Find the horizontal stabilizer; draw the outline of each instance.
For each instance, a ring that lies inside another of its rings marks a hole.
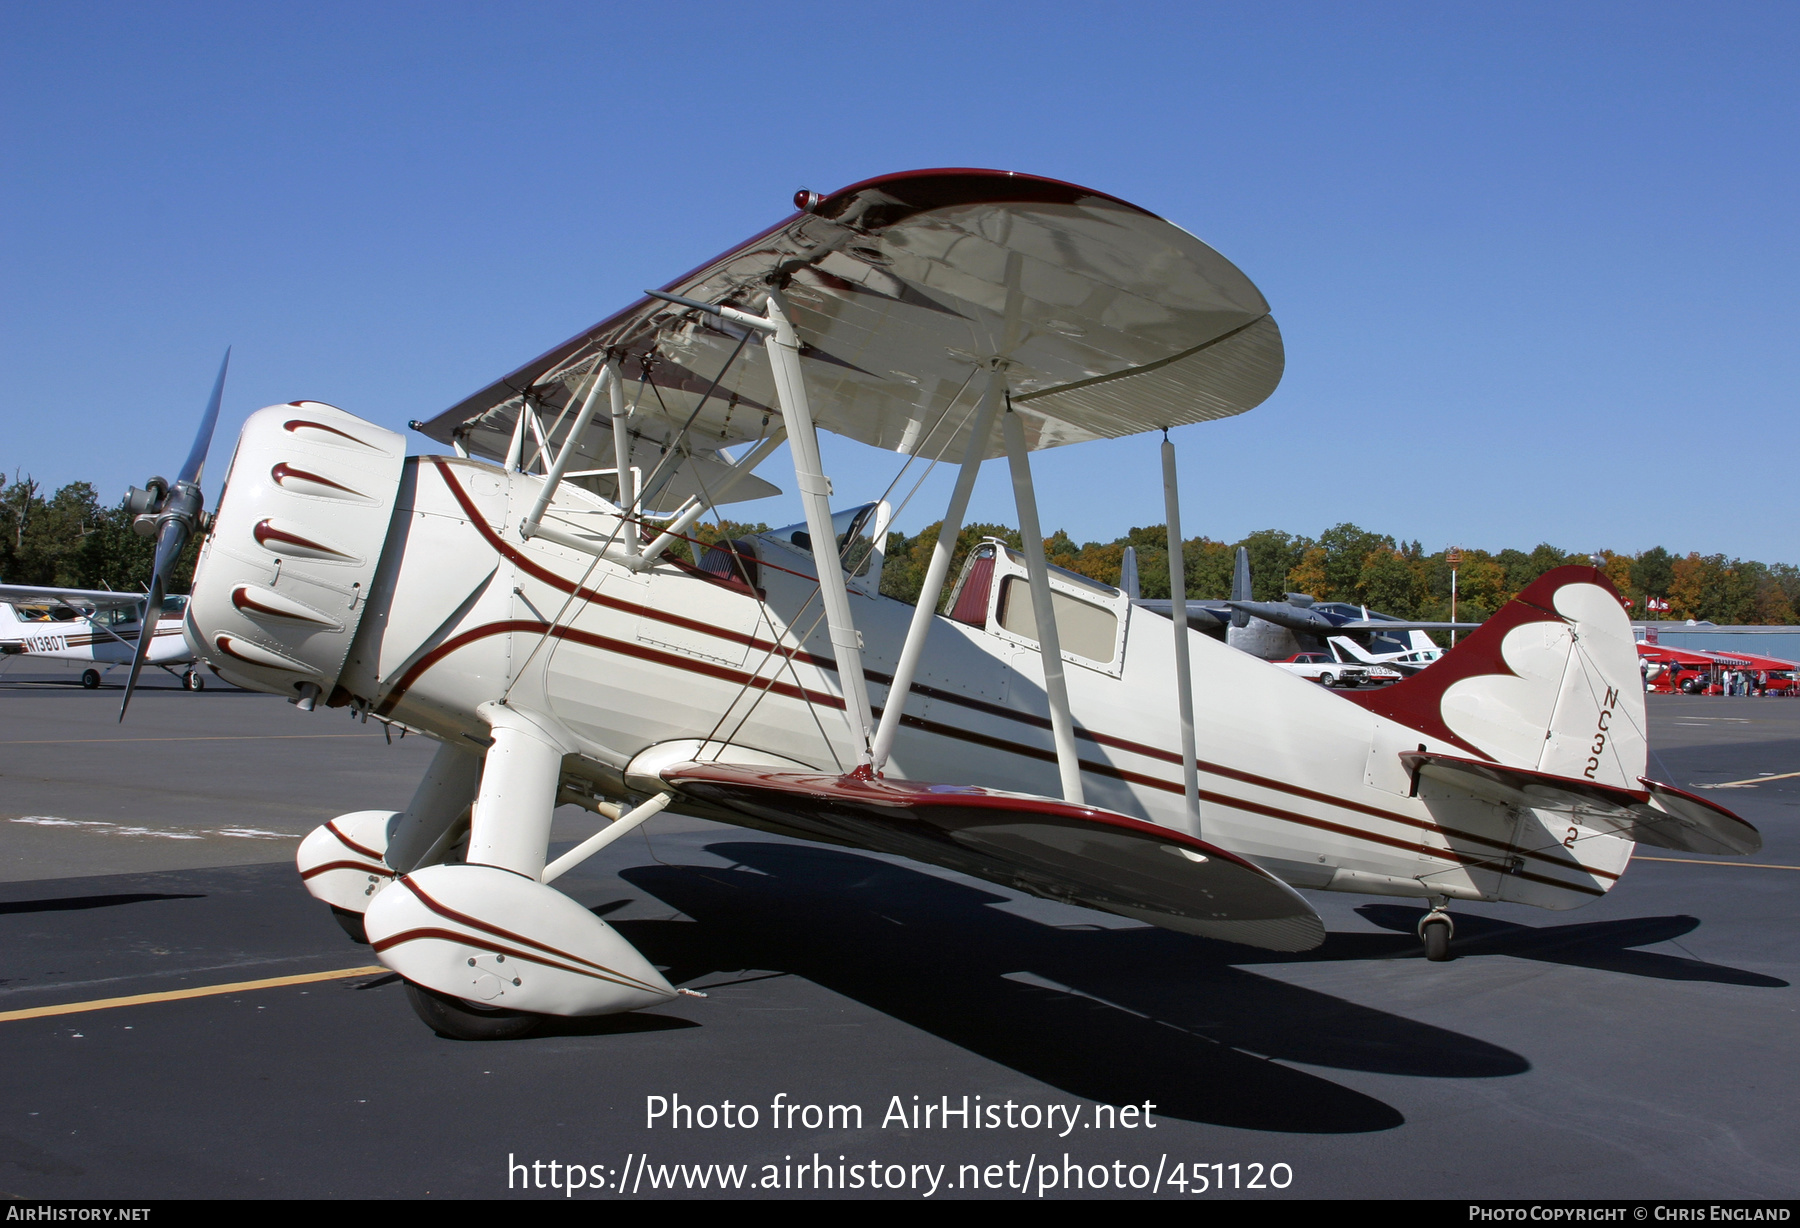
[[[1640,779],[1641,790],[1629,790],[1582,780],[1435,753],[1402,751],[1401,758],[1410,772],[1495,802],[1572,814],[1585,826],[1663,849],[1718,855],[1756,853],[1762,846],[1761,834],[1750,824],[1713,802],[1659,782]]]
[[[1087,906],[1182,932],[1283,952],[1313,949],[1324,940],[1323,923],[1304,899],[1279,879],[1234,854],[1184,834],[1112,812],[1038,796],[966,786],[777,771],[751,766],[690,762],[663,769],[661,776],[683,796],[800,836],[913,858],[1042,897]]]

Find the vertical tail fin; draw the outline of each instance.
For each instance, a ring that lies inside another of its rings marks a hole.
[[[1499,764],[1636,791],[1646,770],[1647,750],[1643,688],[1629,619],[1616,588],[1598,568],[1566,565],[1547,572],[1429,669],[1379,691],[1347,694],[1346,698],[1413,729]]]
[[[1236,554],[1232,581],[1231,600],[1245,602],[1254,600],[1250,567],[1247,549],[1239,545]],[[1251,617],[1247,612],[1234,611],[1231,616],[1232,625],[1241,628],[1248,626]]]

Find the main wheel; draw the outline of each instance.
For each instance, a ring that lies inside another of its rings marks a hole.
[[[366,932],[364,915],[356,912],[333,905],[331,909],[334,918],[353,942],[362,945],[370,945]]]
[[[419,1018],[441,1035],[460,1040],[479,1041],[515,1039],[527,1036],[540,1027],[546,1017],[540,1015],[485,1007],[429,989],[407,980],[406,988],[410,1003]]]
[[[185,689],[198,692],[204,690],[205,685],[203,676],[197,670],[189,670],[184,674],[182,679]]]
[[[91,668],[84,671],[80,677],[81,686],[85,689],[95,689],[99,687],[101,679],[99,672]]]
[[[1448,948],[1451,936],[1451,924],[1447,919],[1439,917],[1427,919],[1422,925],[1420,933],[1425,949],[1427,960],[1435,962],[1443,962],[1450,959]]]

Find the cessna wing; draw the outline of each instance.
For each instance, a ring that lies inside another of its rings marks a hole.
[[[1232,600],[1224,603],[1232,610],[1270,622],[1293,631],[1323,636],[1353,632],[1464,631],[1475,630],[1479,623],[1377,619],[1351,619],[1339,621],[1316,609],[1283,602],[1264,602]]]
[[[144,593],[85,590],[47,586],[0,584],[0,602],[15,605],[43,605],[85,610],[104,610],[130,608],[141,608],[144,602]]]
[[[1466,622],[1424,621],[1359,619],[1340,624],[1336,629],[1340,632],[1351,631],[1400,632],[1415,631],[1470,631],[1478,628],[1481,624]]]
[[[1283,369],[1282,339],[1261,293],[1234,265],[1180,227],[1116,198],[1054,180],[988,170],[913,171],[869,180],[824,197],[802,192],[793,216],[668,284],[663,292],[698,302],[757,311],[770,284],[780,286],[803,344],[805,377],[818,426],[880,448],[959,462],[979,386],[973,375],[997,359],[1005,363],[1011,400],[1034,450],[1219,418],[1253,409],[1275,389]],[[783,425],[769,360],[730,320],[648,295],[415,428],[434,439],[495,460],[507,454],[523,407],[538,415],[553,446],[567,435],[568,410],[606,360],[617,363],[631,418],[633,465],[642,451],[647,474],[668,447],[685,437],[718,449],[762,439]],[[611,465],[612,448],[596,431],[579,461]],[[704,491],[676,470],[677,493]],[[722,453],[695,450],[702,459],[723,462]],[[741,485],[732,498],[757,497]],[[986,456],[1004,451],[993,438]]]

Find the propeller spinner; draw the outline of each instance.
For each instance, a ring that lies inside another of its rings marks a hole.
[[[205,521],[205,496],[199,484],[220,408],[231,351],[228,347],[216,378],[214,388],[188,456],[173,485],[159,477],[150,478],[145,489],[134,488],[128,493],[127,507],[136,514],[133,530],[156,539],[155,559],[137,645],[126,684],[118,720],[123,721],[154,635],[169,575],[182,551]]]

